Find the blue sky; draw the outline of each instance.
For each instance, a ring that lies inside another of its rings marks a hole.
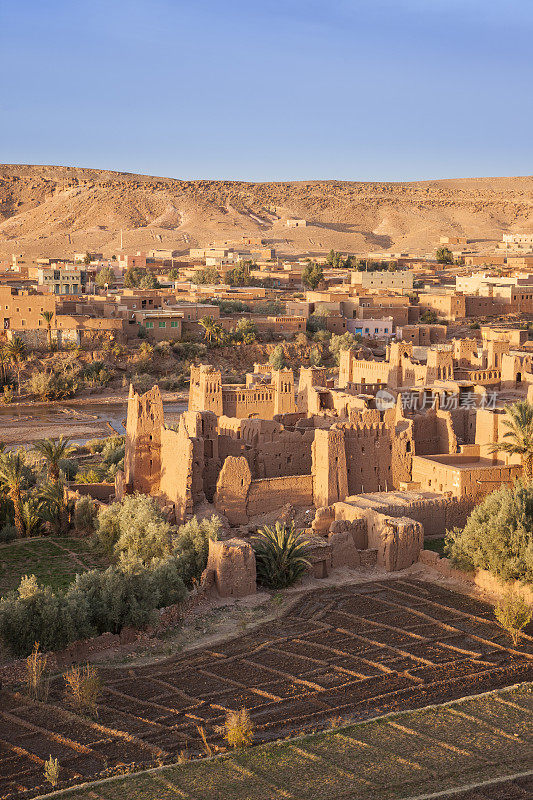
[[[3,0],[0,13],[0,161],[11,163],[60,164],[121,170],[182,178],[219,178],[253,180],[342,179],[351,180],[410,180],[449,177],[532,174],[533,147],[533,2],[529,0],[189,0]]]

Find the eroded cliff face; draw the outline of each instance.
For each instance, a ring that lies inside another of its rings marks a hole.
[[[234,239],[246,234],[267,239],[281,253],[317,252],[331,247],[358,252],[388,249],[433,252],[441,235],[462,235],[475,240],[478,248],[486,247],[489,239],[499,239],[505,231],[529,232],[533,230],[533,177],[465,179],[407,183],[363,183],[331,181],[252,183],[233,181],[186,181],[124,173],[67,167],[2,165],[0,169],[0,256],[20,251],[30,255],[62,255],[91,249],[110,254],[118,248],[122,229],[125,249],[175,249],[185,253],[192,246],[206,246],[215,240]],[[293,217],[307,219],[307,227],[287,228],[286,219]]]

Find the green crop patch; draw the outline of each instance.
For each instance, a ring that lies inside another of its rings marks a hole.
[[[521,729],[531,726],[533,715],[529,686],[525,685],[510,691],[501,691],[444,706],[404,713],[388,718],[360,723],[295,740],[261,745],[208,760],[191,761],[152,772],[124,777],[107,783],[97,783],[63,794],[63,800],[210,800],[359,800],[403,800],[423,794],[451,789],[526,772],[531,768],[531,749],[528,743],[514,743],[494,731],[499,726],[500,710],[506,706],[495,698],[517,702],[515,722],[521,721]],[[463,711],[480,719],[464,720],[459,714]]]
[[[54,589],[64,589],[75,580],[76,575],[94,567],[103,565],[102,559],[91,550],[90,543],[86,540],[70,538],[60,538],[56,541],[53,537],[16,541],[0,546],[0,596],[17,588],[23,575],[35,575],[39,584]]]

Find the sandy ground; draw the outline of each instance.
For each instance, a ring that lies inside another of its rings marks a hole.
[[[47,437],[58,437],[62,435],[75,439],[88,438],[102,438],[113,434],[114,430],[109,423],[99,420],[97,415],[66,408],[54,409],[45,417],[28,415],[15,415],[11,416],[7,413],[0,415],[0,440],[9,445],[31,443]]]
[[[115,407],[113,416],[122,419],[126,417],[128,393],[116,393],[74,398],[65,402],[22,402],[0,407],[0,441],[8,445],[28,444],[46,437],[56,438],[63,435],[79,440],[91,438],[101,438],[115,434],[116,430],[106,419],[106,406]],[[176,402],[186,402],[187,396],[179,392],[163,392],[163,401],[167,403]],[[174,415],[170,412],[168,421],[172,422]],[[94,406],[95,412],[90,411]]]

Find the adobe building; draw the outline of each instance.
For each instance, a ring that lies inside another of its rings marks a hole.
[[[428,346],[432,344],[444,343],[446,341],[447,329],[445,325],[435,324],[416,324],[414,325],[404,325],[396,329],[396,336],[398,340],[407,341],[411,342],[414,346]]]
[[[372,289],[388,289],[398,293],[407,294],[413,290],[413,273],[409,270],[397,270],[393,271],[385,270],[379,270],[375,271],[367,271],[363,272],[351,271],[350,277],[352,286],[360,286],[364,292]]]
[[[56,313],[56,298],[49,294],[32,294],[24,290],[18,290],[8,286],[0,286],[0,331],[36,329],[42,328],[46,331],[46,323],[42,316],[44,312]]]

